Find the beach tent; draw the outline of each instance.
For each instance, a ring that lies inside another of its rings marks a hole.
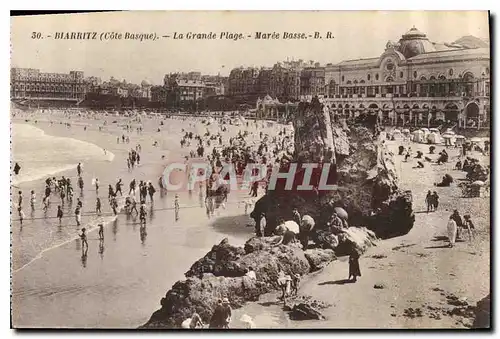
[[[392,131],[392,138],[396,139],[400,139],[402,135],[400,130],[398,129],[396,129]]]
[[[440,133],[438,129],[436,128],[429,128],[431,129],[428,131],[432,132],[440,134],[438,133]]]
[[[465,143],[466,139],[464,136],[460,135],[456,135],[455,138],[455,145],[457,146],[461,146]]]
[[[427,142],[431,144],[437,144],[441,142],[441,139],[439,134],[435,132],[430,132],[427,136]]]
[[[421,130],[416,130],[412,133],[413,137],[413,141],[419,143],[421,143],[425,141],[425,132]]]

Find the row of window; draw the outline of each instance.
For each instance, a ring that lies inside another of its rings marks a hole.
[[[475,78],[473,74],[469,72],[465,73],[462,78],[467,78],[471,79]],[[489,75],[489,68],[486,68],[484,73],[483,71],[482,75],[483,77]],[[451,77],[454,73],[453,69],[449,69],[447,74]],[[413,74],[413,78],[416,79],[418,78],[418,72],[414,70]],[[447,79],[445,75],[442,74],[438,76],[438,79],[443,79],[441,80]],[[403,78],[404,76],[404,72],[400,70],[399,74],[399,78]],[[375,80],[378,81],[379,79],[379,75],[377,72],[375,75]],[[370,81],[371,79],[371,74],[367,74],[367,80]],[[431,76],[428,80],[436,80],[435,76]],[[345,81],[345,77],[344,75],[340,78],[343,83]],[[423,74],[420,78],[422,80],[426,80],[426,78]],[[386,82],[393,81],[391,76],[389,81],[387,77]],[[351,84],[351,80],[347,80],[347,84]],[[355,80],[353,82],[354,84],[358,83],[358,82],[359,81]],[[365,83],[364,82],[364,80],[360,80],[359,83]],[[459,75],[460,78],[463,75]]]

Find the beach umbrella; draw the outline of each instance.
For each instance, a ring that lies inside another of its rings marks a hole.
[[[442,137],[446,139],[452,139],[453,137],[453,135],[447,134],[443,134]]]
[[[398,129],[394,129],[393,132],[393,134],[398,134],[402,132]]]
[[[485,183],[483,181],[477,180],[478,181],[474,181],[471,185],[476,186],[484,186]]]
[[[300,229],[298,224],[294,221],[288,220],[290,221],[287,221],[283,224],[285,229],[286,229],[296,234],[298,234],[300,233]]]
[[[469,140],[472,142],[475,143],[480,143],[481,141],[481,139],[477,137],[475,137]]]
[[[439,133],[439,130],[436,128],[432,128],[429,130],[430,132]]]
[[[348,218],[348,213],[341,207],[336,207],[335,206],[334,211],[341,219],[347,220]]]
[[[410,130],[408,129],[404,129],[403,128],[402,133],[407,133],[405,134],[410,133]]]
[[[465,139],[465,136],[461,135],[456,135],[456,137],[455,135],[456,139]]]

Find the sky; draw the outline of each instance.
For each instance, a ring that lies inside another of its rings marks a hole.
[[[71,69],[84,71],[86,76],[98,76],[104,81],[113,76],[118,79],[139,84],[143,79],[154,84],[161,84],[165,74],[172,72],[200,71],[204,74],[215,74],[228,75],[232,68],[242,66],[271,66],[278,61],[290,59],[314,60],[323,64],[336,63],[348,59],[376,57],[383,53],[388,39],[397,42],[413,25],[434,42],[452,42],[465,35],[471,35],[481,38],[489,38],[488,12],[484,11],[306,11],[231,12],[227,11],[181,11],[177,12],[157,11],[131,11],[124,12],[28,16],[11,18],[11,67],[37,68],[44,72],[68,73]],[[242,33],[246,38],[238,41],[228,40],[174,40],[170,38],[161,38],[155,41],[113,40],[57,40],[53,38],[56,32],[94,32],[141,33],[155,33],[159,36],[176,34],[215,32],[218,36],[221,32]],[[309,35],[316,31],[323,35],[331,31],[334,39],[283,40],[254,40],[255,32],[303,32]],[[33,32],[40,33],[41,39],[33,39]]]

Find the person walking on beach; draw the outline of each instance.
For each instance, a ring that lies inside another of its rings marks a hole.
[[[21,208],[22,208],[22,204],[23,200],[22,191],[19,191],[18,194],[18,207]]]
[[[153,203],[154,202],[153,197],[156,191],[151,182],[149,182],[147,189],[148,191],[151,203]]]
[[[83,202],[79,199],[81,198],[77,198],[77,206],[81,209],[83,206]]]
[[[33,190],[31,190],[30,200],[31,210],[33,211],[35,210],[36,196],[35,191]]]
[[[349,276],[348,280],[355,282],[357,281],[357,277],[359,276],[360,277],[361,275],[359,263],[359,253],[357,249],[353,248],[351,251],[349,258]]]
[[[63,211],[61,207],[61,205],[59,205],[58,207],[57,214],[57,218],[59,219],[59,223],[60,225],[63,217]]]
[[[117,195],[119,191],[121,197],[122,195],[123,197],[122,191],[122,187],[123,185],[121,177],[116,184],[115,187],[115,195]]]
[[[81,177],[82,171],[82,167],[80,161],[77,166],[77,173],[78,177]]]
[[[175,221],[178,221],[180,217],[179,214],[180,207],[179,202],[179,198],[177,193],[175,196],[174,205],[175,217]]]
[[[98,223],[98,228],[99,228],[98,232],[99,240],[102,240],[100,241],[104,240],[103,224],[101,222],[99,225]]]
[[[458,210],[454,210],[451,216],[450,217],[455,221],[456,225],[456,239],[460,239],[461,237],[461,232],[460,232],[463,226],[463,222]]]
[[[140,155],[138,152],[136,157],[137,165],[140,165]]]
[[[137,203],[134,197],[135,196],[131,196],[130,198],[131,206],[130,211],[130,213],[131,215],[132,211],[135,211],[137,215],[138,214],[137,205]]]
[[[19,221],[22,228],[24,217],[25,219],[25,215],[20,205],[18,208]]]
[[[82,177],[80,176],[78,179],[78,186],[80,189],[80,196],[83,196],[84,182]]]
[[[45,213],[48,209],[50,202],[50,196],[48,196],[46,195],[43,199],[42,201],[43,205],[43,210]]]
[[[108,187],[108,198],[109,200],[116,195],[115,194],[115,193],[111,184],[109,184]]]
[[[464,223],[463,228],[467,230],[469,238],[469,242],[470,241],[474,240],[475,236],[475,227],[471,219],[471,217],[469,214],[465,214],[467,215],[464,215]]]
[[[433,211],[436,211],[438,207],[439,203],[439,197],[436,191],[433,191],[431,202],[433,209]]]
[[[136,180],[134,179],[130,182],[129,187],[129,193],[127,194],[132,195],[132,194],[135,195],[136,193]]]
[[[449,247],[452,248],[454,245],[456,240],[457,232],[457,224],[453,217],[453,216],[454,215],[450,216],[447,226],[447,231],[449,243]]]
[[[99,197],[97,197],[96,200],[96,214],[100,215],[102,213],[101,210],[101,202]]]
[[[140,220],[140,224],[146,224],[146,218],[147,214],[146,210],[146,206],[143,202],[140,207],[139,214]]]
[[[110,200],[110,205],[113,212],[115,216],[116,216],[118,212],[117,211],[118,205],[117,201],[116,196],[112,196]]]
[[[99,192],[99,179],[97,178],[96,177],[94,181],[96,193],[98,196]]]
[[[428,192],[426,196],[425,200],[427,207],[427,213],[428,213],[433,210],[434,205],[433,202],[433,198],[432,194],[430,190],[428,190]]]
[[[64,205],[64,200],[66,196],[65,191],[66,190],[62,189],[60,191],[61,205],[65,206]]]
[[[80,226],[81,222],[81,210],[80,206],[77,206],[75,210],[75,217],[77,225],[78,226]]]
[[[87,239],[86,230],[87,229],[83,228],[82,227],[80,237],[82,244],[82,250],[83,252],[84,248],[88,249],[88,243]]]

